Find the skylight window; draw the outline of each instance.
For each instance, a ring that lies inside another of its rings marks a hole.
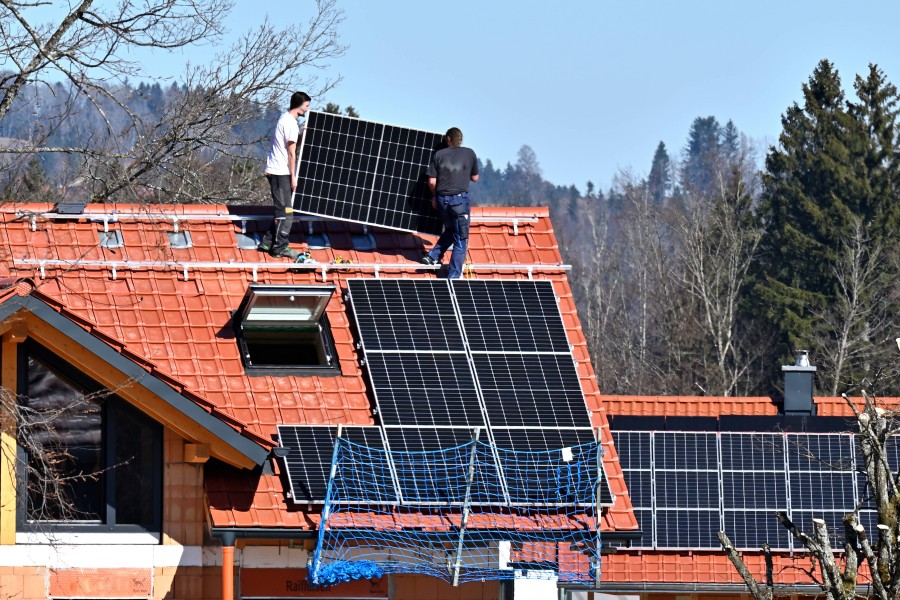
[[[246,372],[251,375],[274,374],[339,374],[339,366],[325,310],[335,289],[334,285],[273,285],[251,284],[234,317],[234,328]]]

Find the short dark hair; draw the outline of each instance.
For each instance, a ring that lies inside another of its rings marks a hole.
[[[303,91],[297,91],[292,94],[290,101],[289,110],[292,110],[301,106],[306,102],[311,101],[311,97]]]
[[[451,147],[457,147],[461,145],[463,140],[463,136],[462,132],[459,128],[455,127],[451,127],[446,134],[447,138],[449,138],[449,142]]]

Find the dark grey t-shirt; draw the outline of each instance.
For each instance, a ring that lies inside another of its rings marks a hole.
[[[436,195],[454,195],[469,191],[470,176],[478,175],[478,167],[476,154],[472,149],[460,146],[455,148],[451,147],[441,149],[435,152],[425,174],[430,178],[435,176],[437,180]]]

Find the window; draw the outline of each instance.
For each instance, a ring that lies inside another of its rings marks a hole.
[[[248,289],[234,317],[234,328],[246,372],[251,375],[276,374],[296,374],[339,375],[339,363],[337,359],[325,309],[335,289],[333,285],[307,286],[283,285],[261,285],[253,284]]]
[[[18,431],[20,454],[19,481],[24,484],[20,489],[18,515],[20,530],[111,531],[159,532],[161,528],[162,480],[162,427],[123,400],[112,394],[30,339],[23,344],[20,360],[21,389],[26,390],[19,403],[22,417]]]

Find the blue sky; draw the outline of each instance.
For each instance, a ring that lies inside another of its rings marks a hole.
[[[356,107],[365,119],[436,131],[458,125],[465,133],[465,144],[500,168],[514,161],[523,143],[533,148],[545,178],[557,184],[583,186],[588,179],[605,190],[620,169],[631,169],[638,177],[647,174],[657,144],[663,140],[673,158],[680,155],[693,119],[713,115],[723,124],[729,119],[744,133],[763,146],[777,142],[781,115],[793,101],[800,101],[801,87],[822,57],[834,62],[848,91],[856,74],[866,72],[871,61],[881,66],[889,80],[900,86],[900,47],[895,30],[900,19],[900,2],[883,0],[852,3],[834,0],[755,0],[751,2],[688,0],[597,0],[542,2],[527,0],[455,0],[451,2],[337,0],[347,16],[340,29],[341,41],[349,46],[345,56],[332,62],[331,71],[344,79],[327,97],[313,99],[321,107],[328,101]],[[233,36],[260,22],[267,11],[272,20],[289,18],[304,22],[312,0],[239,0],[229,23]],[[177,76],[184,55],[165,60],[154,57],[154,67]],[[213,48],[190,50],[192,62],[212,56]]]

